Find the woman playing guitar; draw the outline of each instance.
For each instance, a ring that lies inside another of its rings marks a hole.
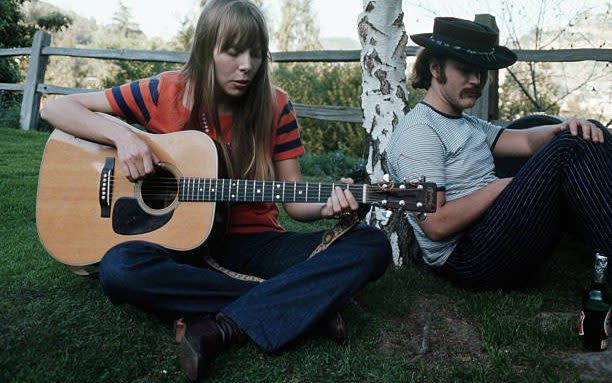
[[[119,244],[108,251],[100,262],[100,284],[105,294],[115,303],[125,302],[162,316],[184,317],[185,332],[178,335],[181,342],[181,366],[191,380],[201,377],[206,363],[231,346],[249,340],[267,351],[274,351],[321,323],[331,324],[336,338],[344,338],[344,325],[337,312],[358,289],[382,275],[390,260],[391,250],[383,232],[361,224],[314,257],[307,258],[320,242],[322,234],[286,232],[278,223],[278,210],[274,202],[231,205],[229,228],[223,236],[188,252],[175,251],[149,242],[133,241]],[[185,130],[202,130],[215,140],[230,176],[251,179],[299,182],[301,178],[297,157],[303,153],[296,116],[287,94],[272,85],[269,74],[269,51],[267,27],[261,11],[247,0],[209,0],[201,13],[188,62],[180,71],[168,72],[96,93],[76,94],[48,102],[41,116],[59,129],[77,137],[116,147],[118,172],[134,182],[154,174],[159,160],[149,145],[124,122],[107,118],[99,113],[113,114],[140,124],[153,133],[167,133]],[[326,203],[284,203],[283,207],[294,220],[307,221],[330,217],[358,209],[358,203],[350,191],[338,187],[332,190]],[[217,263],[230,270],[258,278],[237,278],[203,265],[201,260],[204,253],[210,253]]]

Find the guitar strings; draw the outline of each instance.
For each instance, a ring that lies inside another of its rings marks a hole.
[[[149,184],[156,185],[176,185],[181,182],[185,183],[189,180],[195,181],[199,181],[203,184],[197,186],[202,186],[206,187],[207,182],[209,188],[212,184],[211,180],[238,182],[240,183],[238,187],[243,188],[244,182],[247,182],[247,187],[253,187],[253,180],[212,178],[195,178],[183,177],[177,182],[176,178],[172,178],[168,177],[164,178],[160,177],[155,179],[155,181],[150,181]],[[323,191],[323,189],[332,189],[336,187],[348,186],[343,189],[352,191],[359,190],[363,190],[363,184],[350,184],[336,183],[332,184],[328,183],[304,182],[285,182],[285,188],[290,187],[295,184],[297,186],[314,186],[315,190],[319,185]],[[383,191],[386,189],[374,184],[366,184],[366,190],[379,191]],[[417,190],[416,187],[408,187],[401,189],[397,187],[389,189],[392,190],[404,191]],[[273,181],[254,180],[258,183],[264,182],[270,185]],[[274,185],[279,185],[283,183],[283,181],[274,181]],[[110,182],[114,181],[115,177],[111,175]],[[224,187],[217,182],[216,187]],[[259,187],[262,185],[257,183],[254,187]],[[224,188],[229,188],[226,184]]]

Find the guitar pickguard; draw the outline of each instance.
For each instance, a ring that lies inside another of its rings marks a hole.
[[[112,223],[114,232],[121,235],[133,235],[142,234],[154,231],[169,222],[173,214],[173,210],[163,215],[152,215],[146,212],[140,207],[136,198],[124,197],[117,200],[113,207],[112,218]]]

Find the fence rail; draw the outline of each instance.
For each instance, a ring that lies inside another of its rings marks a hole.
[[[48,56],[62,56],[101,59],[126,60],[137,61],[179,63],[186,63],[189,52],[185,51],[160,51],[117,49],[118,50],[46,47],[42,49],[42,54]],[[576,49],[539,50],[516,50],[512,51],[517,55],[519,61],[532,62],[568,62],[589,61],[612,62],[612,49],[596,49],[578,48]],[[272,52],[272,61],[278,63],[289,62],[360,62],[360,50],[321,50],[317,51]],[[30,55],[32,48],[12,48],[10,49],[0,49],[0,57]],[[407,46],[406,51],[406,56],[415,56],[419,46]]]
[[[38,124],[40,99],[42,95],[57,94],[63,95],[77,93],[98,91],[101,89],[68,88],[44,83],[44,76],[49,56],[62,56],[101,59],[180,63],[186,63],[189,53],[184,51],[154,51],[121,49],[117,50],[49,47],[50,35],[42,31],[37,31],[31,48],[20,48],[0,49],[0,57],[22,56],[29,55],[30,60],[26,82],[17,84],[9,83],[0,83],[0,91],[22,91],[24,95],[22,103],[20,121],[21,128],[25,130],[36,129]],[[612,49],[560,49],[556,50],[515,50],[519,61],[536,62],[566,62],[589,61],[612,62]],[[327,50],[322,51],[272,52],[272,62],[280,63],[303,62],[360,62],[361,50]],[[294,104],[298,116],[322,120],[361,123],[363,115],[361,108],[340,106]],[[481,98],[476,106],[469,113],[485,119],[496,116],[497,100],[497,86],[492,86]],[[494,18],[489,15],[477,15],[477,21],[487,23],[496,28]],[[414,56],[420,47],[408,46],[406,50],[406,56]],[[497,77],[495,71],[491,77],[492,81]]]

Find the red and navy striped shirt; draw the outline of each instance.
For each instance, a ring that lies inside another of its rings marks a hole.
[[[157,76],[128,83],[105,90],[106,97],[114,112],[131,123],[138,123],[153,133],[169,133],[184,130],[191,111],[184,105],[183,98],[186,81],[179,71],[162,72]],[[301,142],[296,114],[287,93],[277,88],[275,93],[277,106],[275,115],[271,147],[273,161],[280,161],[298,157],[304,153],[304,148]],[[269,231],[285,231],[278,223],[278,209],[274,203],[259,203],[255,204],[237,204],[232,207],[230,233],[255,233]],[[226,141],[231,140],[231,131],[232,119],[231,115],[220,115],[221,130]],[[210,129],[210,135],[215,138],[214,129]]]

